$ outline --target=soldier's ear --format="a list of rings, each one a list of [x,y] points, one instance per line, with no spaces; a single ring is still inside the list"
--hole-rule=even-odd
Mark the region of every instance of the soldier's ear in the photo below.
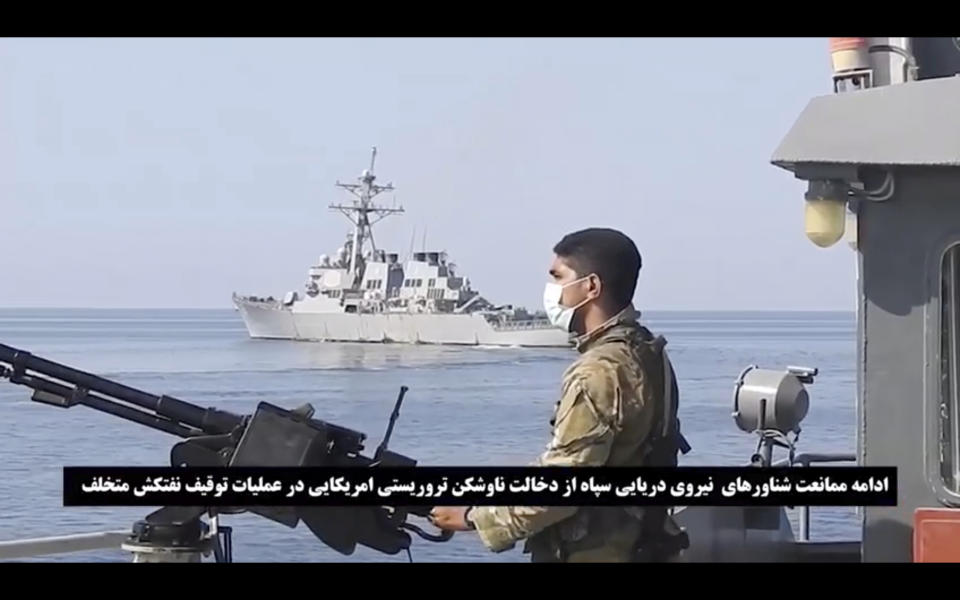
[[[602,294],[602,282],[596,274],[591,274],[588,278],[587,282],[588,284],[588,297],[592,299],[600,298]]]

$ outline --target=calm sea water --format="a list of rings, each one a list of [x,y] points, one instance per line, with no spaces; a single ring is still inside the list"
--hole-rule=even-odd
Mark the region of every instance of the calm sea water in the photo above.
[[[260,400],[291,407],[312,402],[317,417],[368,433],[370,452],[378,445],[401,384],[410,387],[390,447],[429,465],[511,465],[527,463],[546,443],[560,376],[573,357],[572,351],[349,344],[345,345],[250,340],[237,313],[229,310],[6,310],[0,310],[0,342],[158,394],[167,394],[199,404],[247,414]],[[811,388],[811,404],[798,451],[853,452],[855,448],[855,319],[852,313],[689,313],[645,313],[644,323],[666,337],[681,384],[681,419],[694,451],[682,459],[686,465],[744,464],[756,448],[756,438],[738,431],[731,418],[733,381],[750,364],[779,369],[789,365],[818,367],[821,373]],[[128,528],[152,509],[62,507],[61,468],[66,465],[167,465],[174,437],[80,406],[67,411],[29,401],[29,389],[0,381],[0,540]],[[389,556],[362,548],[345,557],[321,545],[303,525],[294,530],[250,515],[230,515],[224,523],[234,527],[234,561],[408,561],[407,554]],[[460,534],[445,544],[436,544],[414,538],[413,561],[527,561],[519,549],[501,554],[489,553],[472,534]],[[860,539],[853,509],[815,509],[811,529],[814,539]],[[120,550],[46,557],[42,560],[125,561],[130,557]]]

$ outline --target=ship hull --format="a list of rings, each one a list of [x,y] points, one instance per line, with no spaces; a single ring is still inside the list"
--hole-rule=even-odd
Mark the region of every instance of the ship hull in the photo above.
[[[419,314],[397,313],[359,314],[312,312],[300,312],[275,305],[239,302],[237,308],[251,337],[262,339],[280,339],[315,342],[352,342],[527,347],[568,347],[572,345],[568,335],[559,329],[547,327],[520,327],[500,329],[493,327],[483,316],[474,314]]]

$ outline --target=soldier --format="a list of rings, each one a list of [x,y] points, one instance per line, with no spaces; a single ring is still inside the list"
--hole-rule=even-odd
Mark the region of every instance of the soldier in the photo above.
[[[677,385],[671,366],[664,350],[665,340],[640,324],[632,303],[642,259],[633,241],[616,230],[594,228],[568,234],[557,245],[543,299],[546,311],[553,324],[573,334],[580,357],[563,374],[561,397],[554,412],[552,440],[534,464],[541,466],[677,466],[677,450],[688,451],[676,418]],[[495,552],[510,550],[521,539],[527,539],[525,550],[535,562],[630,562],[668,559],[688,544],[685,536],[662,507],[436,507],[431,513],[431,521],[440,528],[455,531],[475,530],[486,547]]]

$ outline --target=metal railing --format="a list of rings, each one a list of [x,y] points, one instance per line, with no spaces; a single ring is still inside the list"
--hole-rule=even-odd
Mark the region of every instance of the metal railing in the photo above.
[[[108,549],[119,549],[123,541],[130,537],[130,530],[123,531],[108,531],[80,534],[55,536],[7,541],[0,542],[0,560],[20,559],[48,555]]]
[[[149,529],[138,531],[145,522],[140,522],[131,529],[118,531],[114,530],[5,541],[0,542],[0,560],[31,558],[48,555],[73,553],[97,550],[122,550],[131,554],[133,562],[201,562],[203,556],[214,555],[216,562],[232,562],[232,528],[220,525],[219,516],[212,516],[207,523],[201,522],[203,533],[195,538],[182,538],[178,541],[152,539]]]
[[[493,328],[500,331],[517,330],[551,329],[552,325],[548,319],[528,319],[527,320],[507,321],[491,321],[490,323]]]
[[[796,466],[807,467],[813,464],[847,462],[856,462],[857,458],[855,454],[845,453],[802,453],[795,456],[792,461],[789,459],[783,459],[774,463],[773,467]],[[810,534],[810,506],[797,507],[799,510],[799,541],[808,543]]]

